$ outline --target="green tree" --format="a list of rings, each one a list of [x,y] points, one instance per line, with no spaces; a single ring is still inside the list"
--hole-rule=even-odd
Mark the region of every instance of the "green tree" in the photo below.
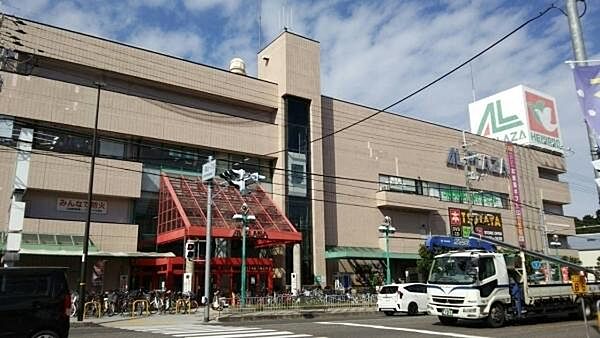
[[[428,250],[424,245],[420,245],[418,253],[420,257],[417,261],[417,270],[419,274],[423,279],[427,279],[435,256],[450,251],[447,249],[435,249],[432,251]]]
[[[575,225],[577,234],[593,233],[600,233],[600,209],[597,210],[595,215],[586,215],[580,220],[579,218],[575,218]]]

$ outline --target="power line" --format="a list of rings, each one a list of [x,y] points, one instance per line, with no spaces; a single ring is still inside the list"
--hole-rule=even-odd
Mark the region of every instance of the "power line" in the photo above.
[[[74,155],[61,156],[52,153],[35,151],[25,151],[26,152],[46,156],[59,158],[82,163],[89,164],[89,162],[85,160],[80,160],[71,157]],[[375,209],[379,209],[378,207],[370,205],[365,205],[353,203],[334,201],[323,199],[310,198],[309,200],[320,202],[361,207]],[[96,165],[115,169],[137,173],[158,176],[162,175],[159,173],[154,173],[115,166],[100,163]],[[352,197],[373,199],[365,196],[340,193],[335,192],[334,195],[344,195]],[[540,208],[526,204],[527,203],[520,202],[521,205],[534,209],[539,210]],[[524,226],[527,228],[534,230],[541,230],[541,227],[537,226]],[[24,151],[17,148],[18,147],[8,146],[4,145],[7,147],[15,150],[16,151]],[[316,190],[326,194],[328,193],[332,193],[331,191],[321,190]],[[564,215],[547,212],[550,215],[564,216]],[[171,178],[182,178],[179,176],[172,176],[166,175]],[[282,196],[288,196],[283,194],[273,193],[271,194]],[[425,205],[419,205],[418,203],[414,206],[429,207]],[[75,155],[77,156],[86,157],[85,155]],[[270,183],[276,185],[283,185],[285,184],[280,184]],[[364,187],[360,187],[358,188],[369,189]],[[512,201],[509,197],[507,200]]]
[[[357,121],[335,131],[321,136],[309,141],[309,145],[315,142],[332,136],[368,120],[393,107],[407,100],[432,86],[461,68],[468,64],[494,47],[530,23],[542,17],[552,9],[556,8],[553,4],[541,12],[536,16],[528,20],[504,36],[470,58],[438,77],[416,90],[386,107],[377,111],[374,113]],[[278,153],[287,151],[289,149],[283,149],[277,151],[265,154],[265,156],[277,154]]]

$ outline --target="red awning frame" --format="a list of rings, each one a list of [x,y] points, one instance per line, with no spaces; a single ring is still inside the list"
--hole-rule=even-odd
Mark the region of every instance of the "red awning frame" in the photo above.
[[[212,236],[216,238],[241,238],[241,226],[239,222],[233,220],[233,215],[239,211],[243,203],[247,204],[251,213],[257,219],[249,224],[248,239],[254,241],[255,246],[269,246],[302,242],[302,236],[274,203],[270,197],[258,184],[250,194],[243,195],[233,187],[216,187],[213,196]],[[197,177],[178,176],[180,177],[167,176],[163,173],[160,178],[160,183],[157,238],[157,245],[164,244],[192,237],[201,238],[206,236],[206,222],[207,186]]]

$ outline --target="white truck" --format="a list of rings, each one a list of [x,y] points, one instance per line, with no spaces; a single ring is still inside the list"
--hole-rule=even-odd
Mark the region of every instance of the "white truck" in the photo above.
[[[580,271],[589,271],[584,268],[569,262],[543,255],[483,237],[466,239],[449,237],[435,236],[439,239],[429,238],[427,245],[444,247],[448,249],[460,249],[435,256],[430,272],[427,285],[428,301],[428,314],[437,316],[442,324],[447,325],[456,324],[459,319],[468,320],[486,320],[491,327],[502,327],[506,321],[535,316],[541,316],[553,313],[561,313],[577,315],[582,313],[582,303],[587,314],[593,314],[596,300],[600,299],[600,284],[587,284],[588,289],[586,293],[574,294],[571,284],[536,284],[528,279],[525,263],[525,254],[562,264]],[[489,243],[513,250],[512,253],[500,253]]]

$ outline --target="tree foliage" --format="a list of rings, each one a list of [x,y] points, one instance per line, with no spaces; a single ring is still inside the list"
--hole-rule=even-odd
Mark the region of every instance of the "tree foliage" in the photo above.
[[[429,274],[433,260],[435,256],[449,251],[450,250],[438,248],[430,252],[424,245],[420,245],[418,253],[420,257],[417,261],[417,270],[419,274],[425,278],[427,278]]]
[[[580,220],[579,218],[575,218],[575,225],[577,234],[593,233],[600,233],[600,210],[597,210],[595,215],[586,215]]]

